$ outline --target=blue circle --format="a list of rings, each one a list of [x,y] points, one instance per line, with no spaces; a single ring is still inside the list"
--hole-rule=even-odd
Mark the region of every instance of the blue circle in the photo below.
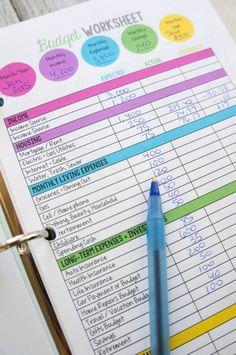
[[[119,48],[117,44],[114,40],[109,37],[105,36],[94,36],[94,37],[87,40],[83,45],[81,50],[82,56],[85,61],[91,65],[101,67],[106,66],[111,64],[118,58],[119,54]]]

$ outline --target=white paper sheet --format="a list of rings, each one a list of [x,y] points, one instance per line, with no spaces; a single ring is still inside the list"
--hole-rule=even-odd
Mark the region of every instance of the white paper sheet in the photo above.
[[[149,350],[149,316],[145,226],[148,190],[152,176],[156,175],[160,185],[166,219],[171,347],[173,354],[234,354],[236,350],[236,271],[235,213],[236,199],[236,88],[235,46],[208,1],[130,1],[123,4],[102,0],[98,2],[86,3],[0,30],[0,39],[3,44],[0,60],[0,89],[4,95],[5,105],[1,113],[0,145],[2,170],[21,222],[26,232],[48,226],[55,226],[58,238],[51,243],[39,240],[31,244],[32,252],[57,315],[73,354],[146,354]]]

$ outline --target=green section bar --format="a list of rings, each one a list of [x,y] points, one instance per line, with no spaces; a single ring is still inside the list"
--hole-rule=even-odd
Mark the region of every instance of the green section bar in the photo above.
[[[129,229],[90,246],[72,254],[66,257],[61,258],[57,261],[60,269],[62,271],[73,266],[77,265],[90,259],[124,244],[141,236],[146,234],[146,223],[142,223]],[[226,197],[236,192],[236,181],[235,181],[226,185],[189,202],[174,209],[168,212],[164,215],[165,223],[166,224],[170,223],[184,216],[194,212],[208,205]]]
[[[234,181],[226,185],[208,193],[185,204],[178,207],[166,213],[165,218],[165,223],[167,224],[172,222],[184,216],[194,212],[208,205],[226,197],[235,192],[236,192],[236,181]]]
[[[79,264],[101,254],[113,249],[121,245],[137,238],[145,234],[146,234],[146,223],[142,223],[127,230],[115,235],[108,238],[100,242],[96,243],[89,247],[85,248],[66,257],[61,258],[57,261],[60,269],[62,271],[66,269]]]

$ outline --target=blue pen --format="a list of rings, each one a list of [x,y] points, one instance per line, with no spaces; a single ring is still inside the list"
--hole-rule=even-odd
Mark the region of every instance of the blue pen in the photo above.
[[[0,107],[4,105],[4,101],[3,98],[0,97]]]
[[[154,355],[165,355],[170,354],[170,348],[168,302],[167,272],[166,257],[166,246],[165,237],[164,220],[162,211],[161,200],[158,184],[154,177],[151,184],[148,206],[147,227],[148,264],[149,295],[150,317],[150,332],[151,354]]]

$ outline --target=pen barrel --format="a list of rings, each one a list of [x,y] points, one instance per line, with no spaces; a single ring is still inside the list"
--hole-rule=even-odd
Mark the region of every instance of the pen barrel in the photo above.
[[[154,210],[150,207],[147,222],[147,235],[148,257],[148,269],[149,291],[150,322],[150,334],[152,355],[165,355],[170,354],[169,320],[168,303],[167,269],[166,258],[166,248],[163,216],[157,201],[155,203]],[[159,212],[157,213],[157,208]]]
[[[148,241],[147,239],[148,247],[148,251],[157,250],[164,250],[165,253],[166,251],[165,232],[164,221],[161,203],[161,200],[159,196],[151,196],[149,199],[149,204],[147,220],[147,229]]]

